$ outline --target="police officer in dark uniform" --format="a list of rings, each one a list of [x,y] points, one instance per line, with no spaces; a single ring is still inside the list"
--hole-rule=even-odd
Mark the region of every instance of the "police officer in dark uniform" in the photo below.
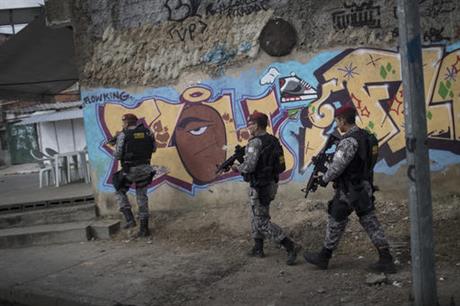
[[[304,257],[307,262],[317,266],[322,269],[327,269],[332,253],[337,247],[348,222],[348,216],[355,210],[360,223],[367,233],[379,254],[379,260],[370,266],[371,270],[376,272],[395,273],[396,271],[392,256],[389,249],[389,245],[385,237],[384,231],[376,216],[372,196],[371,175],[372,155],[369,144],[369,138],[367,132],[355,126],[356,109],[350,104],[336,110],[335,117],[338,128],[343,135],[337,146],[333,159],[325,174],[317,178],[321,186],[326,186],[328,182],[333,181],[336,189],[334,197],[328,204],[328,219],[325,238],[323,246],[319,253],[305,252]]]
[[[142,237],[146,237],[150,235],[148,223],[149,215],[147,189],[155,173],[150,164],[151,157],[152,153],[156,151],[155,139],[153,133],[141,123],[137,124],[138,118],[133,114],[126,114],[122,116],[123,131],[116,136],[115,158],[121,162],[122,170],[115,174],[117,183],[115,196],[120,209],[126,220],[125,228],[135,227],[136,223],[126,194],[132,184],[135,183],[136,195],[136,199],[138,204],[140,225],[138,236]]]
[[[249,141],[245,149],[244,162],[239,165],[233,164],[232,169],[241,173],[245,180],[249,182],[250,186],[249,190],[251,214],[251,233],[255,243],[254,247],[250,251],[248,255],[262,258],[264,255],[263,247],[265,238],[270,238],[284,246],[288,254],[287,265],[294,265],[299,250],[300,252],[300,246],[294,243],[284,232],[279,226],[271,222],[269,212],[270,202],[274,199],[277,192],[278,184],[278,174],[273,163],[273,159],[269,158],[275,150],[283,150],[277,138],[267,133],[266,129],[268,122],[268,116],[259,112],[255,112],[249,117],[248,124],[248,128],[252,137]]]

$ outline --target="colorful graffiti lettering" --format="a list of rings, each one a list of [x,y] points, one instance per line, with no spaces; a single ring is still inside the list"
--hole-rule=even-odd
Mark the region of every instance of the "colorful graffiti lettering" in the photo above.
[[[270,117],[269,132],[279,137],[284,147],[287,169],[282,178],[284,182],[303,178],[312,158],[323,147],[328,135],[335,128],[333,117],[335,109],[344,104],[352,103],[358,111],[357,125],[375,134],[379,141],[380,152],[379,157],[384,164],[380,171],[386,172],[396,168],[405,157],[404,108],[399,54],[395,51],[364,48],[357,48],[334,53],[322,54],[305,64],[295,62],[271,64],[262,75],[252,71],[241,74],[239,78],[223,78],[207,81],[188,88],[179,95],[173,88],[154,89],[150,92],[137,95],[130,93],[134,98],[126,101],[101,102],[85,106],[85,123],[87,132],[94,136],[93,127],[97,125],[101,135],[96,142],[89,145],[91,159],[96,165],[102,186],[109,188],[111,174],[120,167],[112,156],[112,148],[106,143],[120,128],[120,118],[125,113],[135,113],[155,134],[159,151],[153,155],[152,163],[166,167],[169,171],[153,181],[151,187],[157,187],[164,183],[190,193],[209,185],[239,178],[236,173],[231,172],[215,176],[216,166],[231,155],[236,145],[245,145],[250,136],[246,128],[246,117],[255,110],[267,113]],[[458,76],[460,69],[460,47],[448,50],[443,46],[428,46],[423,49],[426,107],[428,127],[428,142],[430,149],[453,154],[455,162],[460,162],[460,84]],[[84,96],[90,97],[113,89],[87,91]]]
[[[380,147],[380,156],[391,166],[405,158],[404,110],[399,56],[398,52],[368,49],[351,49],[344,52],[317,70],[315,74],[321,85],[321,97],[303,110],[302,124],[305,128],[305,143],[309,144],[312,139],[317,139],[320,134],[322,141],[317,142],[314,150],[306,151],[304,163],[308,162],[325,140],[325,136],[321,132],[331,127],[333,123],[334,103],[346,104],[352,102],[358,111],[358,125],[377,135]],[[460,90],[460,84],[456,80],[457,73],[460,66],[460,50],[445,54],[444,47],[426,47],[423,51],[425,90],[428,125],[428,132],[430,148],[450,151],[456,154],[460,154],[460,120],[459,116]]]

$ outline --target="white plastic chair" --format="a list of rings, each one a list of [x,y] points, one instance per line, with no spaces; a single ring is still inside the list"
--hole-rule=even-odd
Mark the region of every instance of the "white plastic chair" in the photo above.
[[[67,158],[63,158],[63,162],[60,158],[58,167],[60,171],[60,178],[66,183],[71,181],[70,174],[70,164]],[[55,156],[59,153],[53,149],[49,148],[45,148],[45,152],[50,156],[52,163],[54,167],[55,160]]]
[[[54,168],[52,163],[52,159],[51,159],[41,152],[37,150],[30,150],[30,153],[32,157],[36,160],[38,164],[40,169],[39,172],[39,188],[43,188],[43,182],[44,180],[46,185],[50,185],[51,181],[53,181],[54,182],[56,177],[54,172]]]

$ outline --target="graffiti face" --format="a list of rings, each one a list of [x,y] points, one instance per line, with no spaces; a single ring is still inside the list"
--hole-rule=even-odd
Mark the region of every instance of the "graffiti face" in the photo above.
[[[224,149],[226,142],[225,127],[223,121],[216,110],[211,107],[201,104],[190,104],[185,106],[179,118],[175,131],[175,141],[179,155],[187,171],[194,178],[194,182],[198,184],[203,184],[211,182],[216,177],[215,173],[216,165],[222,162],[225,158],[226,152]]]

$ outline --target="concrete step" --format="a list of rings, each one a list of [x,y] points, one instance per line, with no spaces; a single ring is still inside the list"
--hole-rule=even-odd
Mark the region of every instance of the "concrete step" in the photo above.
[[[55,198],[39,199],[36,201],[30,201],[7,204],[4,203],[0,204],[0,214],[18,213],[40,209],[45,209],[61,207],[68,206],[80,205],[85,204],[94,203],[94,195],[82,195],[84,196],[72,197],[63,197]]]
[[[96,221],[76,222],[57,224],[38,225],[34,226],[10,228],[0,230],[0,248],[12,248],[39,245],[87,241],[93,238],[104,239],[108,239],[119,230],[120,224],[119,220],[104,220],[102,221]]]
[[[86,241],[91,238],[90,233],[89,222],[78,222],[76,223],[53,224],[49,225],[40,225],[27,227],[9,228],[0,230],[0,248],[10,248],[26,246],[60,243]]]
[[[66,223],[88,221],[94,220],[96,217],[96,205],[93,203],[88,203],[84,204],[72,205],[53,208],[37,209],[14,213],[0,214],[0,229],[16,227],[25,227],[38,225]]]
[[[93,222],[92,222],[90,226],[90,233],[92,238],[103,240],[107,240],[109,239],[120,230],[120,221],[118,220],[98,220]]]

